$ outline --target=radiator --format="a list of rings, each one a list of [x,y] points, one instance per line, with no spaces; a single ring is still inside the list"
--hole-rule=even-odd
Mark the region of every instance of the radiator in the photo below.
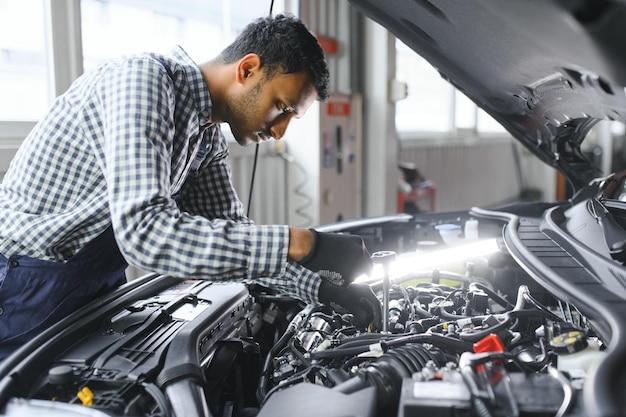
[[[453,211],[466,209],[475,206],[487,208],[510,202],[518,198],[522,189],[518,167],[512,143],[509,139],[484,143],[428,146],[408,143],[400,143],[399,161],[415,163],[423,177],[434,182],[436,188],[434,211]]]

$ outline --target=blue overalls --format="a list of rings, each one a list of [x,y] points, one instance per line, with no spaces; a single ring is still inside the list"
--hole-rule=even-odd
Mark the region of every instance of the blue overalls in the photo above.
[[[126,282],[125,271],[128,265],[118,249],[111,225],[103,233],[89,243],[65,263],[44,261],[24,256],[12,256],[8,259],[0,254],[0,361],[50,326],[86,304]]]

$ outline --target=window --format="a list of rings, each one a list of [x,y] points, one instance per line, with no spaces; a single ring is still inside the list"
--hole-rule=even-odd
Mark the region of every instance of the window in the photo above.
[[[402,136],[430,134],[453,134],[458,130],[471,131],[477,134],[484,133],[505,133],[504,128],[485,112],[440,76],[436,69],[401,41],[396,40],[396,79],[408,84],[408,94],[407,98],[396,103],[396,128]]]
[[[0,0],[0,89],[2,100],[0,100],[0,121],[34,121],[41,117],[51,102],[53,94],[53,90],[49,56],[49,49],[46,42],[47,37],[48,19],[43,0],[34,1],[12,0]]]
[[[198,63],[209,59],[216,55],[228,44],[245,25],[255,18],[269,14],[269,2],[254,0],[238,0],[234,2],[230,0],[176,0],[81,0],[83,54],[85,71],[107,59],[130,53],[141,52],[168,52],[176,45],[180,45]],[[282,4],[275,4],[274,12],[282,10]]]
[[[81,0],[81,26],[84,70],[87,71],[108,59],[127,54],[150,51],[167,53],[176,45],[180,45],[197,64],[215,57],[250,21],[269,14],[270,1],[248,0],[176,0]],[[285,1],[276,1],[273,5],[273,14],[285,11]],[[228,125],[223,125],[223,132],[228,138],[232,139]]]
[[[197,63],[209,59],[220,51],[251,20],[269,13],[270,2],[254,0],[176,0],[62,0],[80,2],[80,22],[83,58],[83,67],[86,71],[107,59],[129,53],[146,51],[169,52],[176,44],[181,45]],[[52,33],[51,9],[60,4],[57,0],[0,0],[0,122],[0,139],[20,140],[44,114],[55,98],[54,57]],[[274,1],[274,13],[285,11],[285,3],[294,9],[293,0]],[[64,59],[73,59],[71,47],[57,55]],[[68,71],[64,78],[71,80],[76,76]],[[56,71],[63,71],[65,66],[59,65]]]
[[[408,97],[396,103],[396,129],[401,132],[446,132],[450,130],[452,125],[451,118],[451,109],[453,102],[453,88],[448,82],[441,78],[439,74],[430,64],[402,42],[397,39],[396,44],[397,59],[396,72],[396,78],[408,84]]]

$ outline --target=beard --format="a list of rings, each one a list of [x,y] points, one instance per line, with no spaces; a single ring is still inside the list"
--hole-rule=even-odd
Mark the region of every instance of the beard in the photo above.
[[[240,98],[236,100],[229,100],[226,104],[225,113],[227,117],[226,120],[237,143],[242,146],[247,146],[258,142],[258,135],[261,131],[258,127],[258,123],[255,119],[255,111],[257,106],[260,88],[260,82],[248,92]]]

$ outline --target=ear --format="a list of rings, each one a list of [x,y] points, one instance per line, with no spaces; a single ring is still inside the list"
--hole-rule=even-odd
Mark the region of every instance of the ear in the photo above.
[[[260,72],[261,64],[261,60],[259,55],[255,54],[248,54],[241,58],[236,67],[236,81],[242,84],[248,80],[257,76]]]

